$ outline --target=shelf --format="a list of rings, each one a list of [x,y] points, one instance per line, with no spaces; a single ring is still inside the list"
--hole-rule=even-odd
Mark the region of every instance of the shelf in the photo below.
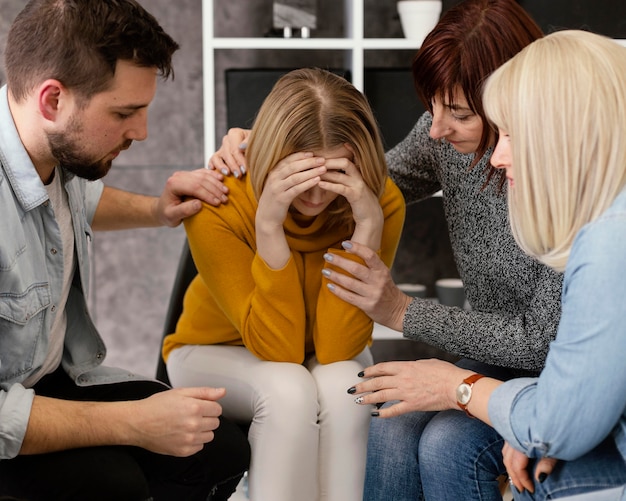
[[[364,38],[364,0],[342,0],[345,16],[345,30],[344,37],[334,38],[300,38],[214,37],[214,0],[202,0],[203,35],[204,129],[205,163],[215,150],[215,75],[214,70],[215,52],[219,50],[324,50],[345,52],[345,67],[351,71],[353,85],[360,91],[364,91],[364,55],[366,51],[391,50],[418,50],[419,44],[414,41],[403,38]]]
[[[402,38],[365,38],[361,39],[349,38],[311,38],[307,39],[295,38],[214,38],[207,43],[214,49],[240,49],[263,50],[269,49],[280,50],[352,50],[359,47],[368,50],[416,50],[420,47],[415,41]]]

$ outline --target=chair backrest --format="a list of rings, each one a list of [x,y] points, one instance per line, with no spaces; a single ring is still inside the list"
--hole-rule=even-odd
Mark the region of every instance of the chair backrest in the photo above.
[[[165,319],[164,328],[161,340],[166,336],[174,332],[179,318],[182,312],[182,307],[184,295],[190,283],[197,274],[197,270],[191,254],[187,240],[185,239],[174,282],[168,308]],[[170,383],[167,373],[166,366],[159,348],[156,375],[157,379],[169,385]]]

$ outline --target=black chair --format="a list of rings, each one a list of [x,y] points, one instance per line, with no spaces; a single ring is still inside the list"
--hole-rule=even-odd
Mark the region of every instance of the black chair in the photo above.
[[[190,251],[187,239],[185,239],[171,294],[165,321],[164,328],[161,340],[161,347],[164,338],[175,331],[178,320],[182,312],[184,295],[190,283],[198,273]],[[171,386],[167,372],[165,361],[163,359],[161,349],[159,349],[156,373],[156,379],[170,386]],[[250,424],[249,422],[236,422],[242,430],[247,436]]]
[[[170,298],[168,309],[166,315],[163,334],[161,341],[169,334],[174,333],[177,322],[182,312],[183,297],[190,283],[197,274],[197,270],[190,251],[187,239],[185,239]],[[165,363],[162,356],[161,350],[159,348],[156,374],[156,378],[166,384],[170,385]]]

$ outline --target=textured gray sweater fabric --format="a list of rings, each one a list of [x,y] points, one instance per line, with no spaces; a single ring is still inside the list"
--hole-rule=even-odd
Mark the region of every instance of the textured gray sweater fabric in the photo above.
[[[543,367],[550,343],[555,337],[560,316],[560,303],[562,275],[526,256],[517,245],[510,231],[505,192],[499,192],[494,182],[483,189],[490,150],[474,168],[469,169],[474,156],[459,153],[445,140],[440,141],[430,138],[431,115],[425,112],[405,139],[386,154],[391,176],[403,193],[408,205],[442,190],[444,209],[455,260],[471,310],[448,307],[426,300],[414,299],[406,312],[403,328],[405,338],[422,341],[456,355],[486,363],[510,368],[519,374],[539,372]]]

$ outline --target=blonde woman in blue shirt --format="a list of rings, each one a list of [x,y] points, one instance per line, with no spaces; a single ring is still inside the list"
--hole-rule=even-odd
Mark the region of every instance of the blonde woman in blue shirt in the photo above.
[[[509,213],[514,237],[525,252],[557,270],[564,270],[562,313],[556,340],[551,345],[545,368],[539,377],[498,381],[438,360],[421,360],[408,365],[391,362],[371,366],[358,375],[365,379],[348,390],[361,406],[396,400],[398,404],[372,411],[379,420],[413,411],[461,409],[493,426],[507,441],[503,454],[516,499],[607,500],[626,500],[626,375],[623,359],[626,348],[626,189],[626,49],[608,38],[581,31],[556,32],[533,43],[489,77],[484,93],[485,111],[499,130],[499,138],[490,163],[505,171],[509,182]],[[354,242],[344,246],[367,262],[372,254]],[[358,270],[346,260],[334,255],[333,265],[358,274]],[[349,290],[351,277],[335,281]]]

